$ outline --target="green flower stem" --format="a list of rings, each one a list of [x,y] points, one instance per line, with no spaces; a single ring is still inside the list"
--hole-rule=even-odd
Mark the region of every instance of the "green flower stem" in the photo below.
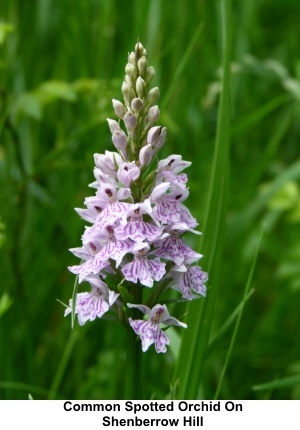
[[[128,323],[127,330],[127,354],[126,377],[126,381],[125,400],[142,400],[141,383],[141,371],[142,351],[140,342],[137,340],[137,336],[134,331]],[[142,304],[142,286],[138,283],[134,285],[133,289],[134,303],[137,304]],[[138,309],[132,308],[128,312],[133,319],[139,319],[140,317]]]

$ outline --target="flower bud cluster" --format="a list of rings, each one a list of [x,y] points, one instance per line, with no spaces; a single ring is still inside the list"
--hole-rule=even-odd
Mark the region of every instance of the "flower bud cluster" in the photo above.
[[[89,223],[82,236],[82,247],[70,249],[74,255],[81,259],[81,263],[68,268],[73,273],[78,275],[79,283],[86,282],[90,283],[91,291],[77,294],[75,309],[80,325],[101,317],[111,309],[124,324],[129,324],[142,341],[142,348],[145,352],[153,343],[157,352],[165,352],[170,340],[161,328],[161,324],[186,327],[185,324],[170,316],[166,306],[157,303],[161,295],[168,287],[177,290],[181,295],[180,300],[191,300],[206,295],[207,274],[196,263],[202,256],[186,244],[183,237],[187,232],[201,234],[195,230],[197,222],[183,203],[189,195],[186,174],[181,172],[192,163],[181,160],[181,155],[172,155],[156,163],[154,157],[166,142],[167,128],[155,125],[160,113],[156,103],[159,96],[158,88],[147,89],[154,75],[154,68],[148,66],[146,50],[139,41],[135,47],[135,51],[129,54],[122,86],[123,102],[113,99],[114,112],[124,125],[112,119],[107,120],[116,152],[107,151],[103,154],[95,154],[94,182],[90,185],[96,189],[95,196],[85,198],[85,209],[75,209],[81,217]],[[139,320],[131,318],[131,308],[138,309],[147,316],[147,320]],[[142,295],[144,288],[154,291],[148,295],[147,301],[143,304]],[[64,315],[71,313],[72,300]]]

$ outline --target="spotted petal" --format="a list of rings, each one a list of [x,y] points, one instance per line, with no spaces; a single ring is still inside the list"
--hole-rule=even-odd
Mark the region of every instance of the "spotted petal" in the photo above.
[[[137,259],[132,262],[125,264],[122,270],[126,280],[137,283],[138,279],[142,285],[152,288],[154,280],[158,281],[164,276],[165,272],[165,263],[161,263],[158,259],[151,260],[145,259]]]
[[[101,316],[109,310],[109,305],[104,299],[100,290],[96,289],[92,289],[92,290],[89,294],[88,292],[80,293],[77,295],[75,312],[78,316],[79,325],[84,325],[88,320],[92,321],[96,319],[96,317],[100,318]],[[72,300],[70,300],[69,305],[65,312],[65,316],[71,312],[72,306]]]
[[[159,247],[154,251],[155,255],[159,256],[159,257],[174,261],[177,266],[181,265],[186,258],[194,258],[195,260],[199,259],[203,256],[196,252],[191,248],[187,246],[183,240],[173,235],[172,235],[160,241],[156,241],[153,245]]]
[[[166,334],[162,331],[158,325],[150,321],[137,320],[133,320],[129,317],[129,322],[131,326],[137,335],[139,335],[142,341],[142,348],[143,352],[147,351],[150,346],[154,343],[155,347],[157,353],[163,353],[167,351],[166,345],[169,345],[170,341]]]
[[[204,273],[199,266],[186,266],[182,265],[182,266],[175,268],[171,271],[174,281],[173,287],[181,292],[183,297],[191,301],[195,296],[192,291],[195,291],[196,293],[205,297],[206,295],[206,286],[203,284],[208,280],[208,275],[205,271]]]
[[[119,227],[115,229],[115,234],[117,238],[121,240],[125,240],[129,238],[136,242],[141,242],[145,240],[145,239],[149,242],[153,242],[161,235],[162,229],[154,225],[144,221],[140,220],[132,220],[127,222],[125,226],[120,225]]]

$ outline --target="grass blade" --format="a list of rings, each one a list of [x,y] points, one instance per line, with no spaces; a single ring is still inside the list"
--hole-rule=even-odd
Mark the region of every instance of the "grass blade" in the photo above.
[[[14,390],[27,392],[25,393],[34,393],[38,395],[45,396],[47,396],[49,392],[50,391],[36,386],[24,383],[15,382],[11,381],[0,381],[0,388]]]
[[[73,330],[74,328],[75,320],[76,302],[77,298],[78,284],[78,276],[76,276],[73,289],[72,298],[72,304],[71,321],[71,326]]]
[[[263,228],[260,237],[258,243],[256,251],[249,274],[244,292],[244,296],[243,299],[236,322],[232,336],[231,340],[226,356],[219,380],[214,399],[218,399],[222,385],[229,361],[233,348],[236,337],[240,323],[244,307],[246,297],[248,296],[254,270],[256,263],[259,250],[262,238]]]
[[[203,232],[204,230],[203,252],[206,259],[206,268],[210,274],[211,281],[214,286],[211,290],[206,299],[202,301],[200,311],[198,301],[189,303],[187,322],[189,329],[183,335],[179,359],[176,368],[173,382],[179,379],[179,398],[190,399],[196,399],[204,370],[206,351],[211,327],[217,289],[215,280],[218,272],[218,264],[221,254],[221,250],[224,234],[226,205],[227,183],[229,168],[230,108],[230,76],[231,42],[230,25],[231,5],[230,0],[221,0],[223,47],[223,59],[222,64],[223,68],[222,85],[215,149],[207,208]]]
[[[287,103],[291,100],[290,96],[285,94],[281,94],[281,95],[269,101],[261,107],[255,109],[255,111],[250,113],[245,117],[238,121],[232,129],[232,136],[236,137],[241,135],[247,133],[247,131],[255,126],[266,118],[278,108]]]
[[[162,106],[161,107],[162,111],[165,111],[167,106],[170,101],[171,98],[174,93],[175,88],[182,73],[187,62],[190,57],[195,46],[199,39],[201,33],[203,29],[203,23],[201,22],[195,31],[194,35],[189,44],[182,59],[179,64],[175,71],[174,75],[170,84],[168,88],[168,91],[164,98],[162,102]]]
[[[71,333],[63,353],[63,355],[60,362],[51,387],[49,392],[48,399],[51,400],[55,399],[63,376],[69,360],[77,339],[78,335],[77,331],[73,330]]]
[[[291,376],[265,383],[253,386],[252,389],[256,391],[263,390],[267,390],[280,388],[297,385],[300,384],[300,374],[299,374]]]
[[[222,325],[221,327],[214,336],[210,339],[207,350],[207,357],[211,352],[215,346],[225,333],[229,330],[231,326],[239,315],[242,309],[246,303],[250,298],[254,292],[256,290],[252,289],[245,296],[236,308]]]
[[[300,178],[300,161],[298,160],[292,164],[285,168],[282,173],[278,175],[270,185],[268,189],[263,193],[259,193],[239,214],[238,218],[232,220],[231,224],[228,229],[228,233],[233,241],[236,236],[240,235],[242,231],[246,230],[247,226],[253,224],[254,220],[262,211],[265,207],[267,202],[275,195],[286,182]]]

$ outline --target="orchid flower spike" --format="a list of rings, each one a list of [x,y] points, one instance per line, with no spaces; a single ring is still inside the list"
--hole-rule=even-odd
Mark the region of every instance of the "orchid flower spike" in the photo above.
[[[187,174],[182,172],[192,164],[183,160],[180,154],[170,155],[158,161],[158,154],[167,141],[167,129],[157,123],[161,114],[158,106],[159,92],[158,87],[150,88],[150,83],[155,73],[154,68],[148,65],[147,51],[139,41],[130,54],[125,69],[125,77],[121,88],[123,101],[112,99],[116,119],[107,119],[114,151],[109,150],[102,154],[94,154],[95,166],[94,172],[95,180],[91,185],[95,190],[95,194],[85,199],[85,208],[76,208],[77,213],[88,223],[82,236],[82,246],[69,250],[81,260],[79,264],[68,267],[70,271],[78,276],[79,284],[89,284],[91,290],[79,293],[69,303],[64,314],[76,313],[80,325],[108,315],[122,322],[140,338],[144,353],[153,343],[157,353],[165,353],[170,342],[166,332],[170,325],[186,328],[186,324],[170,316],[167,306],[159,304],[161,294],[174,289],[180,301],[189,301],[205,296],[208,276],[196,263],[203,257],[186,242],[190,234],[202,234],[196,230],[198,223],[185,204],[189,195]],[[143,302],[143,293],[147,289],[147,304],[151,303],[152,309]],[[139,310],[147,319],[135,317]]]

